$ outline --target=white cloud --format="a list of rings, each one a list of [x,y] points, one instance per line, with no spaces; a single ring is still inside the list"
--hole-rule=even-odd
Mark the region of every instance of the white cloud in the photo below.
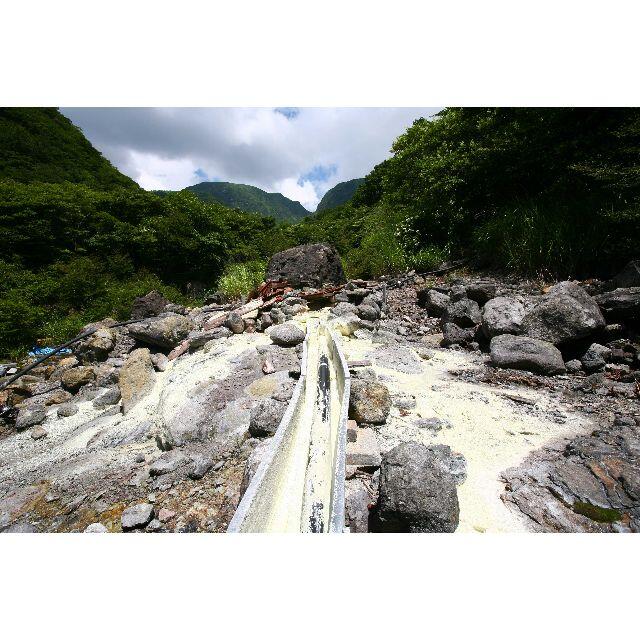
[[[294,201],[298,201],[306,208],[310,210],[314,210],[320,199],[313,185],[310,181],[305,181],[301,184],[294,178],[288,178],[276,183],[274,191],[282,193],[286,197]]]
[[[180,189],[203,180],[194,172],[205,173],[210,179],[250,184],[271,192],[279,191],[313,209],[322,195],[338,182],[366,175],[375,165],[387,157],[394,139],[417,118],[433,115],[438,109],[427,108],[303,108],[291,119],[270,108],[66,108],[61,111],[81,128],[92,143],[124,173],[146,188]],[[336,167],[321,180],[301,180],[314,167]]]

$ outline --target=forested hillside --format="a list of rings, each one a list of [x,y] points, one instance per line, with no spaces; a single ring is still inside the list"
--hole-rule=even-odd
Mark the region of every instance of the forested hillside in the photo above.
[[[249,212],[256,212],[266,216],[270,216],[279,221],[296,222],[311,214],[299,202],[290,200],[280,193],[268,193],[254,186],[224,182],[205,182],[185,188],[205,202],[216,202],[234,208]]]
[[[110,189],[118,187],[138,188],[137,184],[114,168],[89,142],[80,130],[54,108],[0,108],[0,180],[9,179],[24,183],[38,182],[57,183],[64,182],[79,183],[99,189]]]
[[[345,204],[353,197],[358,187],[364,182],[364,178],[359,178],[339,183],[327,191],[319,203],[316,209],[316,213]]]

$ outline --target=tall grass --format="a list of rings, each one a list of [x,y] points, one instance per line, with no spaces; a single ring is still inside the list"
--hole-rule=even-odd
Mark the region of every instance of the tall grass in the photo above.
[[[525,203],[510,209],[499,212],[473,232],[473,248],[483,263],[521,273],[547,276],[566,277],[597,274],[601,269],[601,261],[607,251],[614,230],[605,215],[588,213],[588,208],[571,210],[555,208],[553,206]]]
[[[265,262],[256,260],[250,262],[230,264],[226,267],[218,283],[218,290],[233,299],[246,295],[253,290],[263,282],[265,276],[266,266]]]

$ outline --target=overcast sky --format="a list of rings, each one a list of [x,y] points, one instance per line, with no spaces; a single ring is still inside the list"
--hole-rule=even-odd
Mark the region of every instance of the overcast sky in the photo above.
[[[324,193],[338,182],[364,176],[378,163],[388,156],[393,140],[417,118],[436,114],[438,108],[286,108],[62,108],[62,112],[81,128],[90,141],[121,171],[147,189],[179,189],[204,181],[226,181],[253,185],[270,192],[279,192],[313,210]]]

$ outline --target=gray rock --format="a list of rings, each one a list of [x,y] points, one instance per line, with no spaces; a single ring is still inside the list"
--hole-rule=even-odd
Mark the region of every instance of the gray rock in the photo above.
[[[141,503],[129,507],[122,512],[121,521],[123,531],[126,531],[146,526],[154,517],[154,508],[152,504],[146,503]]]
[[[258,437],[271,436],[275,433],[286,410],[287,406],[284,402],[280,402],[269,398],[262,400],[251,409],[249,432],[253,437]]]
[[[60,405],[57,410],[58,417],[69,417],[78,413],[79,409],[77,405],[73,403],[66,403]]]
[[[270,455],[274,441],[268,438],[260,441],[251,441],[255,446],[253,450],[248,457],[247,460],[240,488],[240,495],[243,496],[260,464]]]
[[[522,324],[522,333],[529,337],[547,341],[557,345],[567,344],[589,336],[605,327],[605,320],[595,300],[579,286],[572,282],[567,281],[554,285],[535,307],[524,316]]]
[[[513,298],[500,296],[502,297],[495,297],[487,301],[482,312],[482,328],[485,335],[490,338],[503,334],[519,334],[525,313],[524,308],[521,303]]]
[[[89,525],[85,528],[84,533],[108,533],[107,527],[101,523],[97,522]]]
[[[192,464],[188,472],[188,475],[191,479],[198,480],[204,477],[213,466],[213,460],[209,457],[202,455],[197,455],[192,457]]]
[[[399,445],[383,456],[380,473],[379,498],[376,514],[376,530],[382,532],[454,532],[459,522],[459,506],[456,487],[456,475],[445,470],[441,455],[421,444],[413,442],[408,442]]]
[[[357,314],[358,308],[357,306],[348,302],[340,302],[330,309],[330,314],[337,316],[343,316],[349,314]]]
[[[476,336],[476,328],[464,328],[460,327],[456,324],[450,322],[442,323],[442,331],[443,335],[442,346],[447,346],[455,344],[463,345],[473,342]]]
[[[45,420],[46,416],[46,412],[44,409],[37,408],[30,410],[21,409],[18,414],[15,425],[17,431],[21,431],[39,424]]]
[[[146,526],[146,531],[151,532],[159,532],[164,530],[164,525],[159,519],[155,518]]]
[[[477,325],[482,321],[482,316],[477,302],[464,298],[448,304],[441,317],[441,323],[442,327],[446,323],[454,323],[460,327],[467,328]]]
[[[571,359],[573,360],[570,360],[565,363],[566,369],[567,371],[571,373],[575,373],[581,370],[582,370],[582,364],[580,360],[576,359]]]
[[[234,312],[231,312],[225,321],[224,326],[235,334],[240,334],[244,332],[245,328],[245,323],[242,317],[238,314]]]
[[[184,316],[177,314],[168,314],[162,316],[130,325],[128,328],[130,335],[141,342],[166,349],[172,349],[186,339],[190,331],[194,328],[191,320]]]
[[[637,287],[619,288],[609,292],[595,296],[594,299],[601,308],[608,321],[637,321],[640,317],[640,286]]]
[[[357,308],[357,313],[360,318],[365,320],[372,321],[377,320],[380,316],[380,312],[378,308],[371,305],[360,304]]]
[[[273,325],[278,325],[286,322],[287,318],[284,312],[279,308],[274,308],[270,310],[270,317]]]
[[[293,347],[303,342],[305,338],[305,332],[295,324],[289,323],[285,323],[272,328],[269,334],[272,341],[277,345],[284,347]]]
[[[467,298],[466,290],[464,286],[460,285],[453,285],[450,289],[449,295],[451,302],[457,302]]]
[[[141,400],[153,388],[156,379],[156,375],[150,355],[149,350],[144,348],[133,351],[121,369],[118,383],[122,399],[122,408],[124,415]]]
[[[481,306],[485,304],[489,300],[495,297],[497,289],[495,283],[488,281],[477,281],[479,282],[472,283],[466,286],[466,294],[468,298],[476,301]]]
[[[264,331],[266,329],[272,326],[273,322],[270,313],[262,312],[259,317],[259,324],[260,330]]]
[[[96,408],[104,408],[104,407],[117,404],[121,398],[121,394],[120,389],[116,386],[115,386],[108,389],[101,395],[96,398],[93,402],[93,406]]]
[[[162,353],[156,353],[150,355],[151,362],[156,371],[163,372],[166,370],[169,364],[169,361],[166,355]]]
[[[153,477],[164,475],[175,471],[188,462],[188,458],[183,453],[173,450],[163,454],[153,462],[149,469],[149,474]]]
[[[430,316],[435,317],[440,317],[451,301],[449,296],[441,292],[434,289],[429,288],[418,291],[417,296],[419,305],[425,308]]]
[[[490,345],[491,361],[494,366],[501,368],[507,368],[525,370],[544,375],[553,375],[564,372],[565,368],[561,353],[554,345],[549,342],[527,337],[505,334],[494,337],[491,341]]]
[[[292,287],[301,287],[305,286],[320,287],[328,283],[341,284],[346,281],[339,254],[333,247],[325,244],[309,244],[291,248],[273,255],[268,264],[266,274],[266,280],[286,280]]]
[[[377,424],[383,424],[386,420],[389,414],[391,406],[391,399],[388,388],[383,383],[376,381],[356,380],[352,380],[349,407],[349,418],[353,419],[360,423]]]
[[[422,418],[418,420],[414,423],[418,428],[430,430],[436,432],[441,430],[444,428],[450,429],[452,427],[451,423],[447,420],[436,417],[429,418]]]
[[[362,479],[357,477],[345,481],[345,523],[351,533],[369,533],[369,520],[370,512],[368,507],[371,502],[371,497]]]
[[[611,349],[597,343],[593,343],[587,350],[581,359],[582,366],[587,373],[593,373],[603,368],[611,355]]]

